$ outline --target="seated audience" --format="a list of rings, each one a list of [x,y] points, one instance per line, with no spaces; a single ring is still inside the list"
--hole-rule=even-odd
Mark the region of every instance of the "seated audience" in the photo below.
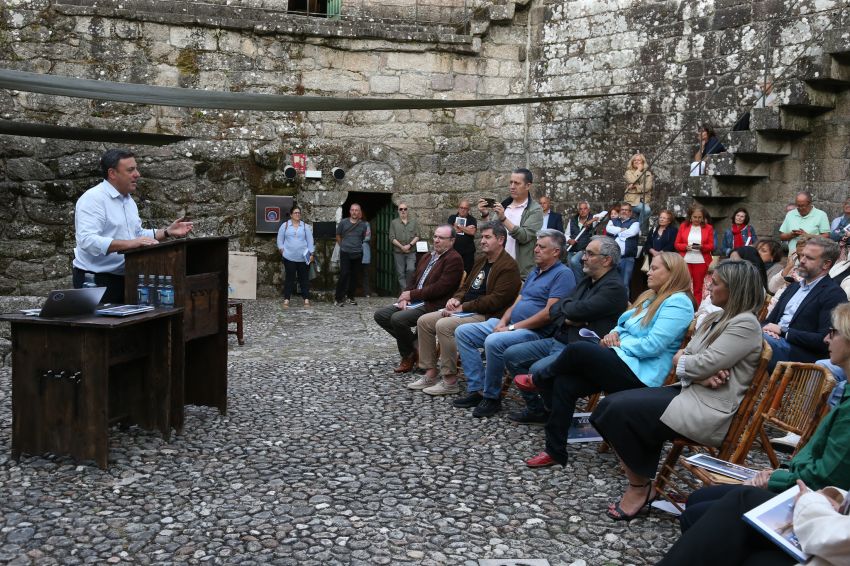
[[[619,259],[619,247],[610,237],[594,236],[586,249],[582,259],[584,275],[573,292],[553,305],[548,314],[557,329],[553,337],[516,344],[504,351],[504,359],[507,369],[512,375],[534,373],[555,360],[566,345],[581,340],[580,329],[588,329],[600,336],[607,334],[616,324],[618,318],[627,308],[625,292],[617,270]],[[526,402],[526,409],[508,416],[510,420],[523,424],[545,424],[549,418],[539,394],[520,391]]]
[[[500,223],[484,223],[481,227],[480,247],[482,252],[460,289],[447,301],[444,309],[423,315],[417,321],[417,331],[419,350],[419,366],[426,373],[406,387],[415,390],[422,390],[429,395],[445,395],[459,392],[457,369],[457,350],[454,334],[457,327],[463,324],[482,322],[492,317],[501,317],[513,303],[522,283],[516,261],[503,250],[507,232]],[[439,343],[439,369],[437,363],[436,343]],[[452,316],[463,314],[468,316]]]
[[[710,155],[725,152],[726,148],[722,145],[712,127],[708,124],[703,124],[698,129],[698,148],[694,155],[691,165],[691,176],[701,175],[705,174],[705,163]]]
[[[850,233],[850,199],[846,199],[843,205],[843,214],[833,219],[830,225],[830,238],[837,242],[846,241]]]
[[[632,209],[629,203],[625,202],[620,204],[620,209],[616,216],[612,215],[611,220],[606,227],[607,234],[614,238],[620,249],[621,255],[618,267],[628,296],[637,250],[638,238],[640,234],[640,226],[638,221],[632,217]]]
[[[578,203],[577,214],[569,219],[565,234],[568,246],[567,261],[570,267],[573,271],[577,281],[583,276],[581,259],[584,251],[593,236],[593,230],[596,221],[591,214],[590,205],[585,199]]]
[[[720,250],[722,257],[729,257],[733,249],[748,246],[756,246],[758,239],[754,229],[750,224],[750,218],[746,208],[738,208],[733,215],[733,219],[732,226],[724,232],[723,239]]]
[[[531,375],[518,375],[514,381],[518,388],[530,392],[539,390],[551,414],[545,427],[546,437],[545,451],[525,462],[530,467],[542,467],[557,464],[565,465],[567,461],[567,438],[577,398],[604,391],[608,394],[628,389],[661,386],[669,370],[672,360],[693,318],[694,307],[690,289],[690,280],[685,263],[680,256],[670,252],[664,252],[653,258],[648,277],[649,289],[635,300],[635,308],[627,311],[619,318],[618,325],[597,344],[585,341],[575,341],[562,350],[557,359]]]
[[[561,214],[551,210],[551,199],[547,196],[542,196],[538,201],[543,211],[543,222],[542,229],[552,229],[564,232],[563,218]]]
[[[549,336],[554,330],[548,312],[552,305],[572,292],[576,285],[572,271],[561,262],[566,246],[563,233],[555,230],[540,230],[534,251],[535,267],[529,274],[514,304],[499,318],[491,318],[484,322],[459,326],[455,332],[455,340],[460,354],[463,370],[467,380],[467,395],[453,401],[454,406],[460,408],[474,408],[473,417],[489,417],[501,410],[501,395],[505,366],[503,358],[504,351],[512,345]],[[483,346],[486,359],[486,371],[479,350]]]
[[[796,500],[793,519],[794,531],[804,551],[817,557],[810,564],[839,566],[850,562],[846,500],[840,505],[832,505],[822,499],[834,493],[828,486],[850,487],[850,390],[837,406],[824,418],[807,444],[791,460],[787,468],[763,471],[743,486],[715,486],[698,490],[689,497],[686,510],[680,518],[683,534],[658,565],[662,566],[736,564],[792,565],[796,562],[742,519],[743,514],[796,484],[801,486],[802,495]],[[831,314],[832,329],[826,338],[831,361],[847,370],[850,366],[850,304],[841,304]]]
[[[702,299],[704,280],[712,260],[711,253],[714,249],[714,232],[712,226],[706,222],[706,211],[704,206],[694,203],[688,211],[688,220],[681,225],[678,231],[675,243],[675,248],[684,258],[693,283],[692,291],[698,306]]]
[[[435,230],[433,240],[433,252],[423,255],[411,280],[399,296],[395,304],[380,309],[374,313],[375,322],[396,339],[398,350],[401,356],[401,363],[393,372],[406,373],[414,369],[418,356],[415,346],[415,337],[411,329],[422,315],[440,309],[456,290],[460,283],[463,273],[463,264],[461,256],[453,249],[454,237],[454,227],[449,225],[440,225]],[[409,308],[420,303],[416,308]]]
[[[828,272],[839,256],[838,244],[826,238],[816,237],[808,240],[800,254],[798,272],[802,280],[791,284],[782,294],[772,312],[768,315],[763,328],[765,338],[771,346],[773,353],[769,367],[770,372],[779,361],[813,362],[825,356],[828,351],[823,341],[829,329],[830,312],[838,304],[847,302],[847,296],[835,282],[828,277]]]
[[[676,252],[674,245],[678,231],[675,225],[675,217],[671,211],[667,209],[663,209],[659,213],[657,226],[650,232],[646,244],[647,252],[653,257],[664,251]]]
[[[781,243],[772,238],[766,238],[759,241],[756,248],[765,266],[768,282],[778,272],[782,270],[783,266],[783,249]]]
[[[757,313],[764,301],[764,286],[761,276],[753,264],[742,261],[726,261],[715,268],[711,282],[711,302],[722,310],[710,315],[685,348],[675,355],[672,362],[680,383],[669,387],[644,387],[611,394],[604,397],[589,420],[619,456],[629,485],[620,502],[609,507],[608,515],[615,520],[630,520],[654,499],[652,484],[665,441],[682,436],[709,446],[719,447],[752,380],[762,351],[762,341]]]

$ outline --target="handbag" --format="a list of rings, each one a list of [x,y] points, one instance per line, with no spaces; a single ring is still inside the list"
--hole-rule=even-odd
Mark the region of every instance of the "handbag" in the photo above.
[[[336,243],[333,249],[331,256],[331,263],[338,264],[339,264],[340,258],[340,247],[338,243]]]
[[[310,263],[309,270],[309,280],[313,280],[317,278],[320,272],[320,268],[318,262],[314,261]]]
[[[651,261],[651,256],[650,254],[646,254],[645,253],[643,262],[640,268],[642,272],[647,273],[649,272]]]

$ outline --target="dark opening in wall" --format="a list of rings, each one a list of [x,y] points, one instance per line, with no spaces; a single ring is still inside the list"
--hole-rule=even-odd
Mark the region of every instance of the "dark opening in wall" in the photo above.
[[[306,15],[325,17],[327,16],[327,8],[328,0],[289,0],[287,12],[298,13]]]

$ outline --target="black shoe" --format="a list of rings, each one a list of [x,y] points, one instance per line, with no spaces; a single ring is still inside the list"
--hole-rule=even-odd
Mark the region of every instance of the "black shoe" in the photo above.
[[[344,307],[345,305],[346,304],[342,301],[336,301],[335,304],[338,307]]]
[[[357,303],[354,298],[349,298],[348,300],[348,304],[351,305],[357,305]]]
[[[483,401],[483,397],[479,392],[474,392],[462,397],[457,398],[453,401],[453,405],[458,408],[469,408],[476,407]]]
[[[530,412],[527,410],[510,413],[507,418],[516,423],[521,424],[543,426],[547,423],[550,414],[547,412]]]
[[[479,418],[492,416],[498,413],[501,409],[501,399],[496,399],[484,398],[475,408],[472,413],[474,417]]]

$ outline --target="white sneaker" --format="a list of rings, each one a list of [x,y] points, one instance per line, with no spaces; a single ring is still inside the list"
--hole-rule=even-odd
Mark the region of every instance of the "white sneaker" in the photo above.
[[[794,433],[789,432],[784,436],[771,439],[770,442],[773,445],[777,445],[795,450],[800,440],[800,436]]]
[[[438,383],[440,379],[438,375],[430,378],[425,375],[423,375],[413,382],[408,384],[406,388],[413,390],[422,390],[426,388],[430,387]]]
[[[456,394],[460,392],[460,384],[456,381],[455,383],[449,384],[444,380],[440,379],[439,383],[427,388],[423,389],[424,393],[435,396],[444,395]]]

